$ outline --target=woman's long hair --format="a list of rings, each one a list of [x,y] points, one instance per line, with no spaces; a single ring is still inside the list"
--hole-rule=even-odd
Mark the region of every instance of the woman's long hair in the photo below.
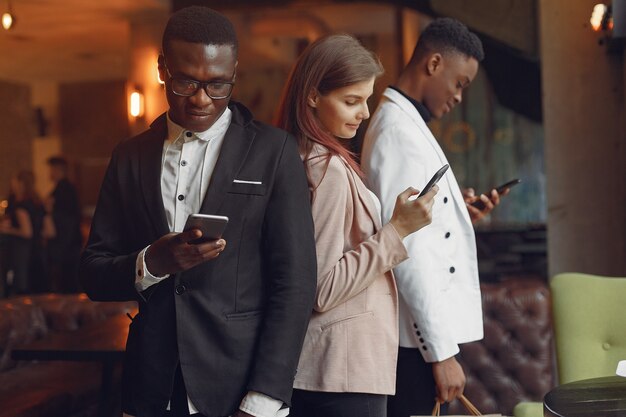
[[[375,54],[365,48],[353,36],[342,34],[324,36],[307,47],[298,59],[291,72],[284,89],[275,120],[276,126],[286,130],[297,138],[300,150],[307,160],[315,142],[322,145],[331,152],[327,157],[328,161],[331,155],[340,155],[362,177],[362,172],[353,153],[346,149],[339,140],[326,130],[314,113],[314,109],[307,104],[308,93],[315,91],[324,96],[334,90],[378,77],[383,73],[383,67]],[[312,191],[317,187],[308,178]]]

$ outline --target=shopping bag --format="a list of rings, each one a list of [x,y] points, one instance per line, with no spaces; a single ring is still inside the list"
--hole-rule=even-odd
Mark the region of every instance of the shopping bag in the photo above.
[[[497,417],[505,417],[500,414],[483,414],[462,394],[458,399],[472,416]],[[440,416],[440,409],[441,403],[438,401],[436,401],[431,416]],[[464,417],[462,416],[448,415],[451,417]],[[410,416],[413,417],[431,417],[429,416]]]

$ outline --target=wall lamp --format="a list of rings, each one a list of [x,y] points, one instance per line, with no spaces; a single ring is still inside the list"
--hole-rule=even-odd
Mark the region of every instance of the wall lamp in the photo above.
[[[590,20],[591,27],[594,31],[598,32],[612,29],[613,23],[610,6],[600,3],[594,6]]]
[[[626,0],[613,0],[608,4],[599,3],[594,6],[591,16],[590,21],[591,26],[594,31],[604,35],[599,40],[599,44],[607,46],[607,52],[611,53],[622,51],[626,37]]]
[[[7,10],[2,14],[1,21],[2,27],[7,31],[13,28],[14,28],[16,20],[13,12],[12,9],[11,1],[7,0]]]
[[[138,118],[143,117],[145,110],[144,96],[139,87],[135,87],[131,92],[129,96],[129,111],[130,115],[134,118]]]

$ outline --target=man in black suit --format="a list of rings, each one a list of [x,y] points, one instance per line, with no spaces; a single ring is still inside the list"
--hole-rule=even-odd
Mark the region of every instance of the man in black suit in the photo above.
[[[46,246],[48,259],[48,274],[52,290],[56,292],[73,293],[79,290],[77,277],[78,265],[82,243],[82,237],[80,228],[81,218],[80,206],[77,192],[75,187],[68,179],[68,164],[66,159],[60,156],[54,156],[47,160],[51,180],[55,183],[55,187],[46,202],[46,209],[51,215],[56,233],[53,238],[49,239]]]
[[[283,131],[256,122],[244,105],[229,101],[237,70],[237,39],[231,22],[219,13],[204,7],[189,7],[173,13],[165,29],[158,70],[164,82],[170,111],[155,120],[147,131],[116,146],[103,182],[88,242],[81,261],[81,276],[88,294],[94,300],[139,300],[139,312],[130,326],[123,380],[123,412],[138,416],[177,416],[197,413],[209,417],[286,415],[302,342],[312,308],[316,282],[315,246],[307,183],[295,139]],[[196,212],[229,216],[229,222],[221,239],[200,243],[194,241],[202,235],[198,229],[182,231],[188,214]]]

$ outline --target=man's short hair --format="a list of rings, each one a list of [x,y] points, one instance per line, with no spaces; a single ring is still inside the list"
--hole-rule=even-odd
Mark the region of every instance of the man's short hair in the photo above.
[[[455,19],[451,18],[437,18],[429,24],[420,36],[414,51],[411,61],[419,61],[425,54],[436,52],[443,54],[453,52],[460,53],[468,57],[474,58],[479,62],[484,59],[484,53],[482,43],[476,34],[470,32],[466,25]]]
[[[199,6],[192,6],[181,9],[173,14],[169,19],[164,32],[162,42],[163,54],[167,53],[169,42],[175,40],[208,45],[227,45],[232,47],[236,57],[238,48],[238,42],[235,30],[230,20],[220,13],[207,7]]]
[[[67,168],[68,164],[68,162],[64,157],[60,156],[54,156],[47,159],[47,164],[51,166],[59,167],[63,168]]]

